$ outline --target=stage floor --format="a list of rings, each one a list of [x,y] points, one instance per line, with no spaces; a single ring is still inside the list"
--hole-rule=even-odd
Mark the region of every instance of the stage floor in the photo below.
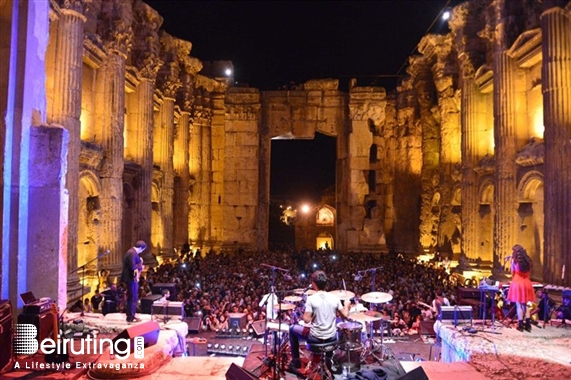
[[[351,360],[359,366],[352,371],[369,371],[381,368],[388,371],[387,379],[396,379],[406,372],[412,371],[419,365],[430,379],[441,380],[524,379],[571,379],[571,326],[559,328],[548,324],[545,329],[534,327],[532,333],[522,332],[496,322],[493,327],[474,320],[475,334],[468,333],[462,326],[442,325],[437,327],[444,341],[440,344],[434,343],[433,339],[416,335],[383,339],[386,350],[394,358],[387,358],[382,362],[370,355],[361,363],[358,351],[356,359],[352,353]],[[246,370],[256,378],[275,379],[274,369],[280,369],[280,378],[287,380],[298,379],[295,375],[283,371],[267,360],[272,351],[272,341],[265,346],[262,338],[234,336],[221,337],[212,332],[189,333],[186,337],[186,356],[175,356],[153,368],[151,373],[139,378],[148,380],[153,379],[193,379],[204,380],[225,379],[230,367]],[[0,375],[0,379],[87,379],[87,370],[73,367],[69,370],[46,370],[21,368]],[[104,355],[92,355],[82,361],[95,363],[107,360]],[[100,333],[99,338],[115,338],[117,333]],[[336,358],[346,362],[342,352],[336,351]],[[37,355],[27,360],[43,361],[43,357]],[[122,326],[109,326],[109,331],[122,328]],[[343,378],[339,373],[334,379]],[[375,336],[375,341],[379,343],[379,336]],[[235,354],[238,346],[241,353]],[[281,361],[290,361],[288,356]],[[283,352],[289,352],[285,346]],[[375,351],[377,357],[382,355]]]

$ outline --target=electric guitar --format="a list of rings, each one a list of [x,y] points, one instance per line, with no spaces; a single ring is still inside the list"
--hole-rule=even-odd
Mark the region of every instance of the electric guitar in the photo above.
[[[141,269],[134,269],[133,273],[134,277],[134,281],[138,283],[142,272],[144,267],[143,259],[144,258],[140,257],[141,263]]]

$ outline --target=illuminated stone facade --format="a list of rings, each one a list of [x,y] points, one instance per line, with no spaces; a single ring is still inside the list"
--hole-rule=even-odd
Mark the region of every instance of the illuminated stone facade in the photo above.
[[[120,271],[122,254],[139,238],[150,243],[143,260],[152,265],[157,258],[173,257],[184,243],[203,250],[266,249],[268,240],[271,139],[312,139],[318,132],[337,139],[336,196],[327,206],[336,221],[304,241],[331,241],[334,248],[349,251],[439,252],[457,257],[461,255],[501,274],[503,261],[514,243],[524,244],[534,259],[534,279],[569,286],[571,263],[571,142],[571,6],[569,1],[519,2],[492,0],[469,1],[453,9],[449,34],[423,36],[396,91],[360,86],[354,80],[348,93],[340,91],[337,79],[310,80],[293,91],[266,91],[229,85],[233,81],[219,72],[201,73],[205,64],[191,54],[192,44],[162,31],[162,17],[142,1],[56,0],[45,2],[8,0],[0,3],[0,98],[2,110],[3,182],[2,297],[17,302],[18,294],[30,289],[43,296],[69,300],[80,297],[80,278],[90,287],[99,284],[98,270],[107,269],[113,279]],[[46,263],[41,272],[30,269],[30,262]],[[36,224],[39,214],[53,222]]]

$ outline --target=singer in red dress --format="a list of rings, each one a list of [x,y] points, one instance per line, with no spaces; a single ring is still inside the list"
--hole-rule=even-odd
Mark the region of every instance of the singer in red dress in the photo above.
[[[525,249],[520,245],[514,245],[513,249],[510,266],[512,277],[508,293],[507,300],[516,303],[516,307],[518,319],[518,325],[517,330],[531,332],[531,326],[530,313],[526,303],[535,301],[535,294],[530,279],[531,270],[532,266],[532,262]],[[522,321],[525,315],[525,327]]]

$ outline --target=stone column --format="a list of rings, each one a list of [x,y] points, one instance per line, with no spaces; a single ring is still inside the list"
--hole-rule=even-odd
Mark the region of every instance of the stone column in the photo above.
[[[83,46],[83,27],[86,19],[83,13],[83,1],[66,2],[62,5],[70,8],[62,8],[59,15],[57,32],[54,39],[55,51],[53,86],[53,90],[47,116],[48,122],[61,125],[68,131],[69,141],[67,161],[66,185],[69,199],[68,232],[67,248],[68,254],[67,267],[68,275],[68,291],[72,300],[81,288],[77,271],[78,263],[78,229],[79,207],[79,156],[81,147],[80,134],[81,94],[82,86]],[[95,270],[98,263],[94,262],[89,269]]]
[[[200,107],[195,104],[193,112],[192,123],[190,127],[189,167],[189,174],[190,178],[189,183],[190,192],[189,199],[189,243],[194,246],[201,240],[201,235],[200,230],[202,223],[200,218],[201,200],[201,187],[202,147],[202,126],[200,114],[201,114]]]
[[[175,205],[174,209],[175,217],[174,243],[179,248],[184,244],[189,242],[190,225],[191,179],[191,158],[196,158],[191,141],[191,116],[192,108],[195,97],[195,76],[202,68],[202,63],[197,59],[186,55],[182,60],[181,88],[178,93],[177,102],[181,112],[179,119],[175,136],[175,141],[174,170],[178,177],[177,186],[175,189]]]
[[[129,3],[117,2],[118,8],[110,7],[107,14],[99,20],[99,30],[104,41],[104,48],[109,53],[98,72],[98,83],[96,91],[96,117],[100,126],[100,137],[96,135],[96,141],[101,144],[104,152],[104,157],[100,174],[102,187],[100,199],[102,215],[101,220],[101,236],[100,247],[101,251],[110,250],[110,254],[102,258],[102,264],[111,270],[110,276],[118,276],[122,266],[123,248],[121,244],[122,228],[123,179],[124,159],[124,140],[123,133],[124,129],[125,97],[125,63],[131,40],[131,27],[119,15],[121,4],[129,7]]]
[[[211,208],[211,235],[210,237],[211,243],[218,251],[223,238],[224,221],[223,214],[223,204],[225,201],[224,175],[225,157],[225,123],[224,90],[217,87],[212,93],[212,112],[211,135],[212,169]]]
[[[477,223],[479,199],[478,198],[478,188],[476,172],[474,170],[477,158],[477,150],[478,114],[478,90],[474,82],[473,73],[464,71],[461,81],[461,89],[462,93],[461,106],[462,146],[463,157],[462,161],[463,165],[462,190],[462,229],[463,233],[462,244],[462,250],[468,258],[475,259],[479,256]]]
[[[153,173],[153,131],[154,127],[153,108],[154,103],[153,98],[154,90],[155,86],[154,79],[143,76],[136,90],[136,99],[138,115],[136,129],[137,133],[133,143],[133,157],[141,167],[140,181],[139,186],[135,189],[137,201],[135,205],[135,214],[136,220],[134,231],[136,239],[140,239],[146,242],[150,246],[142,254],[145,265],[153,265],[156,261],[150,248],[151,244],[151,223],[152,207],[151,196]]]
[[[159,121],[156,127],[157,131],[160,136],[160,149],[161,151],[159,164],[163,174],[163,179],[161,195],[161,215],[163,230],[163,236],[160,255],[166,255],[170,257],[174,255],[173,248],[173,200],[174,188],[173,150],[174,140],[174,118],[175,88],[168,89],[163,86],[163,92],[165,96],[159,112]]]
[[[516,177],[517,173],[515,160],[516,148],[516,125],[517,127],[514,78],[516,66],[507,53],[507,23],[504,18],[505,4],[503,0],[498,0],[495,5],[497,25],[496,26],[497,34],[494,39],[493,77],[493,103],[495,152],[496,164],[495,173],[496,185],[494,193],[494,206],[495,210],[494,221],[494,266],[498,261],[503,262],[503,258],[511,253],[512,246],[516,243],[517,189]]]
[[[145,265],[153,265],[157,263],[151,248],[151,226],[152,204],[151,200],[153,173],[153,141],[154,119],[154,95],[157,73],[162,63],[159,57],[160,49],[158,31],[162,21],[157,12],[142,2],[135,2],[134,13],[135,36],[132,57],[134,65],[139,71],[140,81],[135,92],[136,99],[134,107],[136,114],[135,138],[128,143],[132,146],[132,153],[134,161],[140,165],[141,169],[139,186],[134,189],[136,193],[134,234],[136,239],[146,241],[149,247],[142,254]]]
[[[411,58],[410,65],[407,71],[414,77],[414,90],[419,103],[420,121],[422,128],[422,161],[421,184],[422,188],[420,209],[420,246],[425,251],[433,251],[438,248],[438,233],[440,218],[440,203],[433,206],[433,200],[437,192],[441,191],[439,176],[440,156],[440,126],[433,116],[432,110],[437,100],[432,96],[435,92],[433,76],[430,67],[430,55],[426,57],[420,56]],[[420,46],[428,46],[421,43]]]
[[[174,190],[174,215],[173,219],[174,223],[174,244],[179,249],[184,243],[188,242],[189,206],[189,135],[190,113],[187,111],[182,111],[179,118],[176,128],[177,132],[175,133],[174,150],[176,153],[174,156],[174,170],[178,180],[175,182],[176,186]]]
[[[571,239],[569,238],[571,230],[571,173],[568,166],[571,161],[571,17],[571,3],[564,9],[554,6],[552,2],[544,2],[545,9],[541,17],[543,59],[542,64],[544,121],[545,131],[545,179],[544,183],[545,205],[545,243],[544,248],[545,256],[543,281],[553,285],[571,286]]]
[[[202,151],[200,152],[201,156],[200,184],[201,206],[200,211],[201,231],[200,236],[203,244],[209,244],[211,237],[211,192],[212,174],[211,170],[212,166],[212,153],[211,136],[212,130],[211,125],[212,117],[212,113],[211,109],[203,106],[202,111],[201,130]],[[204,104],[210,105],[209,98]]]

